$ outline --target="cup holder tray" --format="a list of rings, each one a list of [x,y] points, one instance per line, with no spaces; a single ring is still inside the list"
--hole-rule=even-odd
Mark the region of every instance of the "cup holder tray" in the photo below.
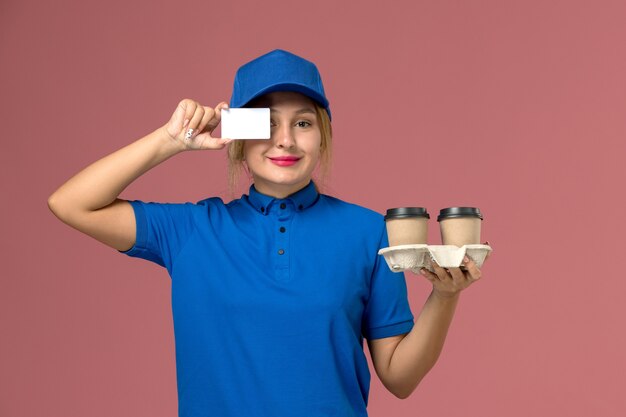
[[[431,259],[435,260],[439,266],[446,268],[460,267],[465,254],[475,262],[478,267],[482,266],[486,258],[492,249],[489,245],[477,244],[464,245],[460,247],[453,245],[437,245],[414,244],[410,245],[401,245],[384,248],[379,250],[378,254],[383,256],[389,268],[394,272],[399,272],[409,270],[417,274],[422,267],[432,271],[430,264]]]

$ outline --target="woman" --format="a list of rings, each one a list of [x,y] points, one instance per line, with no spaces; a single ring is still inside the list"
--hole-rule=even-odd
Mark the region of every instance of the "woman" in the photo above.
[[[64,222],[129,256],[144,258],[165,267],[172,278],[172,304],[175,336],[179,411],[180,416],[366,416],[370,377],[362,342],[366,337],[377,375],[391,393],[405,399],[434,364],[441,351],[460,291],[480,277],[480,271],[471,260],[465,260],[466,273],[459,268],[443,269],[434,264],[435,274],[422,271],[433,284],[433,290],[415,323],[408,303],[404,276],[392,273],[376,251],[389,245],[382,215],[319,192],[312,178],[317,165],[327,165],[331,143],[330,108],[316,66],[308,60],[277,49],[242,66],[236,74],[230,107],[269,107],[271,112],[271,139],[232,141],[210,136],[228,105],[223,101],[213,109],[188,99],[181,101],[168,123],[145,137],[90,165],[59,188],[49,199],[50,209]],[[195,203],[146,203],[139,200],[124,201],[116,196],[140,175],[172,156],[188,150],[222,149],[228,145],[232,180],[242,166],[254,180],[247,195],[227,203],[213,196]]]

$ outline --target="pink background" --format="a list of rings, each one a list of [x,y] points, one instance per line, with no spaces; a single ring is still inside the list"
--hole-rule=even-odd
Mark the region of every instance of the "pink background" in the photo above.
[[[0,416],[6,417],[49,416],[175,416],[177,404],[170,285],[166,270],[147,262],[126,257],[58,221],[47,208],[47,197],[80,169],[165,124],[180,99],[189,97],[211,106],[229,98],[235,69],[241,64],[274,48],[285,48],[313,60],[321,70],[333,111],[335,135],[334,171],[328,194],[378,210],[405,205],[425,206],[433,214],[450,205],[476,205],[484,212],[483,240],[489,240],[495,251],[483,269],[483,280],[464,291],[440,361],[409,399],[399,400],[385,390],[373,372],[369,411],[371,416],[622,416],[626,411],[624,387],[626,341],[623,267],[619,263],[624,233],[623,190],[626,123],[626,7],[624,1],[406,1],[402,2],[280,1],[46,1],[2,0],[0,7],[0,79],[4,151],[0,152],[2,188],[2,272],[0,292]],[[120,198],[168,202],[196,201],[214,195],[227,197],[224,152],[185,152],[155,168],[125,189]],[[430,289],[423,277],[407,274],[411,306],[417,315]],[[439,244],[437,222],[431,219],[430,243]]]

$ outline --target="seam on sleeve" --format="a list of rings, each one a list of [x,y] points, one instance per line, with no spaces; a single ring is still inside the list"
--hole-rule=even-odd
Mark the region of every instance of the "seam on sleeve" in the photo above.
[[[136,214],[136,230],[141,233],[136,233],[136,244],[138,243],[139,248],[148,249],[146,246],[147,242],[147,221],[144,207],[140,204],[136,204],[137,210],[140,214],[138,217]]]
[[[369,340],[376,339],[394,336],[401,334],[407,333],[413,328],[414,324],[414,319],[412,318],[398,323],[367,329],[367,334],[364,336]]]
[[[128,201],[133,209],[135,221],[136,230],[135,241],[132,247],[127,250],[123,251],[118,250],[121,254],[131,255],[135,254],[139,252],[146,252],[147,249],[145,245],[146,244],[147,224],[145,213],[142,204],[135,200],[130,200]]]

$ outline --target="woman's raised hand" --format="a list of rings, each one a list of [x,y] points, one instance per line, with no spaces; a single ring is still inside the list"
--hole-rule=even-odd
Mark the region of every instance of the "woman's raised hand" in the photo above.
[[[211,136],[212,133],[219,124],[221,119],[221,110],[228,107],[227,103],[221,102],[214,108],[202,106],[201,104],[191,99],[183,99],[178,105],[169,121],[164,127],[165,130],[171,139],[181,144],[185,150],[221,149],[232,140],[225,138],[215,138]]]

